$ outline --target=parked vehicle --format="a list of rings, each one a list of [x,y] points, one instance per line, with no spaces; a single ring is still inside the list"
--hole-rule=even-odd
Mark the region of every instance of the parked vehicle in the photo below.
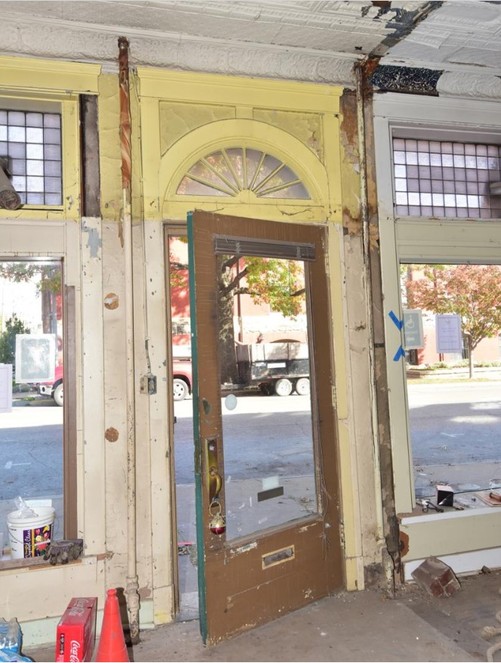
[[[308,344],[295,341],[284,340],[270,343],[259,343],[244,345],[237,345],[237,359],[240,379],[242,384],[246,386],[257,385],[264,395],[288,396],[294,391],[300,395],[308,395],[310,392]]]
[[[173,388],[174,400],[179,401],[184,399],[191,394],[192,388],[192,371],[190,359],[174,359],[173,366]],[[58,407],[63,405],[63,365],[57,365],[55,371],[55,377],[53,382],[41,383],[37,384],[38,392],[42,395],[49,396],[53,398]]]
[[[192,391],[192,366],[191,359],[174,358],[173,363],[173,395],[174,401],[183,401]]]
[[[43,395],[52,397],[58,406],[63,406],[63,364],[58,364],[55,369],[55,376],[53,382],[39,383],[38,385],[38,392]]]
[[[242,386],[257,386],[263,393],[268,395],[275,394],[281,396],[288,396],[294,391],[301,395],[309,394],[310,387],[307,348],[305,344],[293,342],[276,343],[239,346],[237,353]],[[173,358],[173,397],[175,401],[182,401],[192,393],[192,363],[190,358]],[[55,377],[53,382],[41,383],[37,385],[39,394],[52,397],[58,406],[63,406],[63,365],[57,365],[55,371]]]
[[[286,340],[269,343],[242,345],[237,345],[237,358],[240,382],[240,388],[258,388],[266,395],[288,396],[295,391],[298,395],[308,395],[310,392],[308,344]],[[192,393],[192,363],[190,358],[182,358],[174,357],[173,362],[173,397],[175,401],[182,401]]]

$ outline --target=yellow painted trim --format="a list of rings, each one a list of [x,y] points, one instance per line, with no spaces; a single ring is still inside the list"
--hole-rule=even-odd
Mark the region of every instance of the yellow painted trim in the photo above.
[[[33,108],[33,103],[43,105],[44,100],[58,104],[62,118],[62,155],[63,198],[61,206],[27,206],[15,211],[0,209],[0,219],[48,219],[57,220],[78,219],[80,215],[80,161],[78,96],[72,92],[81,92],[96,93],[98,77],[101,67],[97,65],[86,65],[78,63],[59,62],[26,58],[0,57],[0,106],[2,95],[10,104],[15,101],[21,109],[25,103],[27,108]]]
[[[63,207],[46,207],[27,206],[13,211],[4,209],[0,209],[0,220],[10,220],[15,221],[19,219],[38,221],[37,220],[43,221],[47,220],[64,222],[77,216],[73,214],[69,217],[67,213]]]
[[[121,177],[121,156],[119,134],[119,86],[118,75],[110,74],[105,74],[99,77],[99,122],[98,126],[99,138],[99,161],[101,192],[101,212],[103,219],[107,222],[118,222],[120,218],[123,200],[123,195]],[[134,182],[132,189],[134,196],[141,190],[140,183],[136,187]],[[133,161],[140,158],[133,153]],[[131,80],[135,82],[135,77]]]
[[[164,195],[159,195],[164,202],[163,207],[167,201],[183,202],[186,197],[177,195],[176,190],[182,178],[192,165],[212,151],[219,149],[240,146],[260,149],[275,156],[291,167],[303,182],[311,196],[311,200],[291,201],[283,199],[259,199],[257,206],[273,209],[279,205],[284,208],[296,208],[323,207],[322,202],[328,199],[328,187],[327,174],[323,165],[313,153],[296,138],[282,130],[262,122],[251,120],[237,119],[235,120],[222,120],[205,125],[191,132],[176,142],[172,148],[162,157],[158,175],[160,193],[164,190]],[[254,209],[254,205],[239,198],[193,196],[187,201],[191,208],[211,203],[226,207],[232,206],[231,199],[237,205],[247,203],[247,210]]]
[[[63,201],[66,218],[76,219],[80,218],[81,210],[80,154],[79,133],[79,107],[76,99],[62,102],[62,145]]]
[[[341,161],[342,155],[340,139],[340,121],[339,116],[329,114],[323,116],[323,140],[325,167],[328,174],[328,196],[330,211],[337,221],[342,222],[342,178]]]
[[[364,581],[362,559],[360,558],[351,558],[347,557],[345,560],[345,582],[347,591],[358,591],[364,589]]]
[[[161,219],[161,206],[159,184],[159,169],[161,161],[160,140],[160,108],[158,99],[144,98],[140,102],[142,141],[142,164],[144,209],[145,219]],[[186,211],[183,217],[176,217],[186,220]]]
[[[255,108],[272,108],[278,110],[286,110],[335,113],[339,111],[339,98],[343,91],[342,87],[310,83],[258,79],[224,75],[178,72],[142,67],[138,67],[137,71],[140,82],[140,93],[142,97],[148,97],[195,103],[224,104],[235,106],[251,106]]]
[[[271,205],[252,205],[240,203],[231,203],[228,198],[217,202],[207,202],[206,198],[194,205],[187,202],[165,202],[163,209],[163,220],[186,222],[187,213],[196,209],[223,214],[274,221],[282,220],[292,223],[296,222],[301,223],[307,222],[326,223],[324,206],[296,206],[282,204],[276,201]]]
[[[79,115],[78,96],[58,98],[61,115],[62,163],[62,204],[58,206],[26,206],[14,211],[4,209],[0,209],[0,219],[40,219],[77,220],[80,216],[80,154],[79,131]],[[1,90],[0,92],[0,107],[1,105]]]
[[[98,89],[97,79],[101,71],[101,65],[27,58],[19,58],[7,56],[0,56],[0,88],[15,90],[44,90],[68,94],[73,92],[97,94]]]

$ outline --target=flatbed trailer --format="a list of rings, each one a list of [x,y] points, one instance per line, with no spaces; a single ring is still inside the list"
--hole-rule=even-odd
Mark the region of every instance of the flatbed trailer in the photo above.
[[[237,344],[237,360],[240,383],[246,386],[257,386],[266,395],[288,396],[295,391],[302,396],[310,393],[309,367],[308,347],[306,343],[294,342],[286,342],[243,344]]]

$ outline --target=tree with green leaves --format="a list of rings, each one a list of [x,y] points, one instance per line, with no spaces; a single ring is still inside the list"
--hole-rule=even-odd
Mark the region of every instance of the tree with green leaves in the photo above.
[[[304,267],[302,262],[284,259],[255,257],[247,256],[243,258],[233,255],[220,257],[219,304],[219,346],[221,361],[221,382],[238,382],[238,373],[235,352],[235,335],[233,321],[236,295],[249,295],[256,305],[267,304],[272,311],[282,313],[285,317],[294,318],[305,309]]]
[[[59,262],[18,261],[18,262],[5,261],[0,263],[0,277],[15,283],[29,282],[37,279],[37,286],[41,296],[42,327],[44,333],[57,333],[56,308],[56,295],[60,293],[62,280],[61,269]]]
[[[268,305],[272,311],[281,313],[291,319],[304,312],[305,302],[304,267],[302,261],[247,256],[225,255],[219,257],[218,308],[219,342],[219,350],[221,362],[221,382],[237,383],[238,373],[235,351],[235,332],[234,328],[235,298],[240,295],[249,295],[256,305]],[[182,294],[184,302],[188,284],[187,265],[182,263],[171,254],[170,259],[170,276],[171,288]]]
[[[5,331],[0,334],[0,363],[10,364],[15,365],[16,334],[29,334],[30,330],[15,314],[5,322]]]
[[[424,278],[408,279],[406,285],[409,308],[419,308],[439,314],[455,314],[461,316],[463,333],[467,339],[470,365],[469,374],[473,377],[473,351],[483,339],[495,337],[501,333],[501,267],[496,265],[479,266],[473,265],[444,266],[439,265],[420,266]]]

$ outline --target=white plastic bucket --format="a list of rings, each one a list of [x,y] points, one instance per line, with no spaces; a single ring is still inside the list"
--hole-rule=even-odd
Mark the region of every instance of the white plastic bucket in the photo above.
[[[7,515],[7,524],[9,535],[11,551],[11,558],[18,559],[37,557],[43,556],[51,541],[55,516],[55,508],[48,506],[31,506],[36,515],[27,518],[22,516],[22,512],[18,511],[13,511]]]

